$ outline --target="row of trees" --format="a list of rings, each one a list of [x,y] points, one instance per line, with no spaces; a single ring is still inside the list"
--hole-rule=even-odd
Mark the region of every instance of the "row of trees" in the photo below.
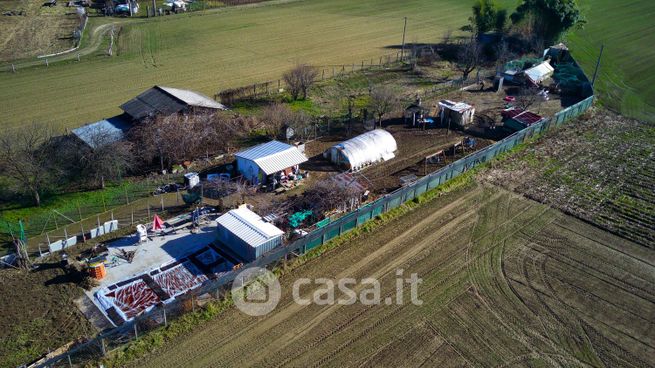
[[[106,181],[116,180],[131,174],[139,175],[154,170],[165,170],[179,163],[221,153],[230,153],[240,148],[245,140],[254,134],[263,135],[270,139],[285,139],[286,128],[291,128],[301,136],[307,133],[315,122],[307,113],[291,111],[286,105],[274,104],[265,108],[260,117],[236,115],[227,113],[191,113],[183,115],[177,114],[152,118],[134,125],[127,134],[126,139],[115,141],[111,132],[98,129],[88,137],[89,145],[71,135],[58,137],[48,125],[32,124],[29,128],[4,132],[0,137],[0,176],[7,185],[2,195],[29,195],[37,207],[41,204],[43,193],[74,189],[87,189],[104,188]]]
[[[542,38],[545,43],[552,44],[559,40],[565,32],[572,28],[584,26],[585,21],[575,0],[522,0],[510,17],[513,25],[517,30],[529,32],[524,36],[533,36],[537,35]],[[492,31],[503,34],[506,30],[508,23],[508,12],[497,5],[494,0],[477,0],[472,9],[472,15],[469,19],[469,24],[462,28],[471,32],[476,36]]]
[[[462,39],[456,44],[455,64],[465,80],[485,58],[493,57],[499,63],[503,63],[509,60],[512,55],[508,35],[515,42],[520,44],[517,48],[523,53],[530,50],[540,52],[548,45],[556,43],[569,29],[582,27],[585,22],[575,0],[523,0],[512,14],[508,16],[508,11],[498,6],[494,0],[477,0],[472,8],[472,14],[467,25],[463,26],[462,30],[470,32],[470,37]],[[481,41],[483,35],[492,31],[496,33],[497,42],[493,43]],[[449,35],[444,42],[450,42]]]

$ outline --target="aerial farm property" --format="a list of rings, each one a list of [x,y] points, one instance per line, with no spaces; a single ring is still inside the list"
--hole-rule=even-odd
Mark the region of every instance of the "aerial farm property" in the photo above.
[[[646,0],[617,4],[604,0],[504,1],[384,1],[136,0],[44,2],[9,0],[0,9],[0,95],[6,107],[0,145],[0,367],[176,367],[243,366],[644,367],[654,366],[655,238],[653,130],[650,60],[644,20],[655,10]],[[243,302],[273,306],[261,315],[243,308]],[[341,286],[343,280],[355,280],[348,295]]]

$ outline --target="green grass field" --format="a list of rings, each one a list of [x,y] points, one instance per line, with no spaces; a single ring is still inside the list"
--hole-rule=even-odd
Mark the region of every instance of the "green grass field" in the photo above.
[[[104,56],[101,51],[83,58],[81,62],[64,62],[20,71],[16,74],[0,73],[0,98],[4,103],[4,125],[14,127],[32,121],[52,122],[62,127],[73,127],[120,112],[117,106],[150,86],[157,84],[194,89],[212,96],[219,89],[279,78],[283,72],[298,62],[320,65],[357,63],[398,51],[386,47],[400,44],[402,39],[403,16],[408,16],[407,42],[436,40],[448,29],[456,29],[464,23],[470,11],[470,3],[457,0],[442,0],[437,7],[432,0],[415,0],[399,2],[395,0],[365,0],[354,2],[347,0],[323,1],[309,0],[299,2],[243,9],[235,8],[204,15],[192,14],[161,18],[124,27],[120,32],[117,55],[111,58]]]
[[[611,0],[585,0],[580,3],[588,22],[584,29],[569,35],[568,40],[569,46],[589,77],[592,77],[601,44],[605,45],[596,90],[602,102],[611,108],[631,117],[655,121],[655,74],[652,69],[655,62],[655,50],[652,46],[655,42],[655,2],[648,0],[615,1]]]
[[[105,47],[83,57],[81,62],[68,61],[24,69],[15,74],[0,72],[0,98],[3,102],[3,126],[14,128],[33,121],[53,123],[60,127],[70,128],[118,113],[120,104],[154,84],[194,89],[211,96],[220,89],[278,78],[286,70],[298,62],[320,65],[357,63],[397,51],[386,47],[401,44],[402,18],[408,16],[407,42],[427,42],[437,40],[448,29],[455,30],[465,23],[470,13],[470,2],[457,0],[416,0],[404,1],[390,0],[332,1],[306,0],[249,8],[235,8],[159,18],[153,20],[119,21],[123,26],[119,33],[115,57],[104,56]],[[651,48],[655,4],[647,0],[636,0],[618,3],[611,0],[584,0],[582,4],[588,23],[584,29],[568,37],[574,53],[588,73],[592,74],[599,45],[605,42],[606,48],[598,86],[604,103],[629,115],[653,120],[655,115],[655,76],[648,68],[655,60],[655,51]],[[106,23],[107,19],[94,19],[95,24]],[[503,0],[504,5],[513,6],[515,1]]]

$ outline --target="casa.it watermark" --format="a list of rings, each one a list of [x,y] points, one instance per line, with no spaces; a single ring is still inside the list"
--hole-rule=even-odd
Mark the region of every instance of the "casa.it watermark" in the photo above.
[[[423,303],[418,296],[418,288],[422,281],[415,272],[405,276],[403,269],[397,269],[395,275],[395,290],[383,297],[382,285],[378,279],[371,277],[361,279],[349,278],[332,279],[328,278],[299,278],[292,284],[292,293],[293,301],[300,305],[350,305],[358,303],[365,305],[402,305],[408,303],[419,306]],[[238,274],[232,286],[232,298],[238,309],[251,316],[263,316],[274,310],[281,298],[281,286],[276,276],[271,272],[263,268],[254,267],[246,269]]]

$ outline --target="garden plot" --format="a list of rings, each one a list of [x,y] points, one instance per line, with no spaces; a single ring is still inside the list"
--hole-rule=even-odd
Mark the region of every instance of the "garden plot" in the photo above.
[[[649,247],[655,247],[655,154],[653,150],[655,139],[655,126],[651,123],[630,120],[604,110],[600,110],[585,118],[548,133],[544,138],[529,146],[526,150],[513,155],[511,159],[490,173],[489,180],[513,189],[541,202],[545,202],[633,241]]]

